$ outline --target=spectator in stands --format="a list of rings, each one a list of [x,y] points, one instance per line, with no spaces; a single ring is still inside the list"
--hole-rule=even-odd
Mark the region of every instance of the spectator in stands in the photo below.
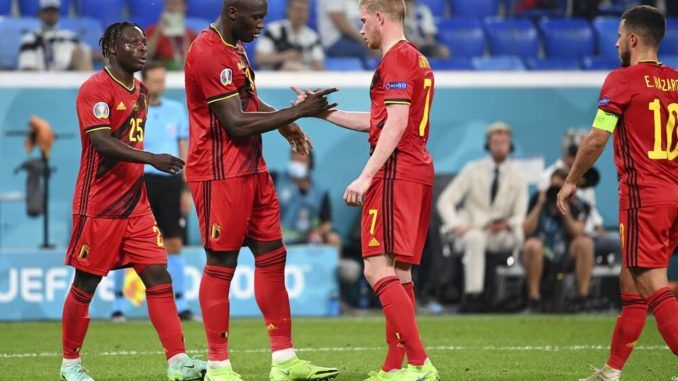
[[[557,9],[559,5],[556,0],[521,0],[515,3],[515,9],[517,13],[525,12],[533,10],[546,10]]]
[[[256,48],[256,61],[260,68],[267,70],[297,71],[302,70],[324,70],[324,52],[317,33],[306,25],[309,17],[309,0],[287,0],[287,20],[274,22],[266,26],[263,36],[258,41]]]
[[[509,156],[513,149],[512,132],[508,125],[502,122],[496,122],[489,127],[486,134],[485,148],[489,153],[489,157],[467,164],[460,173],[441,194],[436,205],[443,223],[442,231],[444,235],[451,236],[458,248],[464,251],[465,275],[465,296],[462,302],[462,310],[473,311],[481,308],[484,303],[481,296],[484,289],[485,277],[485,252],[513,252],[519,249],[523,241],[523,224],[527,208],[527,183],[519,169],[513,164]]]
[[[196,32],[186,27],[186,11],[187,9],[186,0],[165,0],[165,6],[158,23],[147,27],[147,39],[148,59],[161,61],[168,70],[182,70],[184,66],[187,53],[192,42],[197,36]]]
[[[275,182],[281,210],[281,222],[283,230],[283,236],[286,244],[326,244],[341,247],[341,237],[333,230],[331,206],[329,192],[319,183],[312,178],[313,163],[313,155],[301,155],[292,151],[287,170],[276,176]]]
[[[621,246],[619,236],[617,231],[609,232],[605,230],[603,218],[597,207],[596,196],[594,187],[581,187],[577,193],[578,198],[586,204],[589,211],[587,215],[585,227],[585,232],[587,236],[594,240],[595,252],[603,256],[613,253],[621,255]],[[544,191],[549,187],[551,176],[555,170],[562,169],[569,172],[574,160],[580,144],[587,132],[583,130],[571,130],[567,131],[561,140],[561,149],[562,155],[560,159],[544,170],[539,188]]]
[[[585,235],[585,222],[588,212],[588,205],[576,196],[571,202],[570,209],[567,214],[561,215],[556,205],[556,196],[567,176],[568,172],[563,169],[556,169],[551,175],[549,187],[536,193],[530,200],[529,211],[524,223],[524,229],[526,240],[523,250],[523,263],[527,276],[528,298],[528,310],[535,311],[541,309],[541,282],[545,269],[550,273],[563,273],[571,271],[574,265],[577,281],[577,298],[575,305],[584,307],[588,298],[590,282],[594,266],[593,243],[589,237]]]
[[[405,30],[407,38],[412,42],[417,45],[421,53],[430,58],[450,58],[450,51],[444,44],[440,44],[437,40],[437,34],[438,32],[433,15],[429,7],[425,4],[418,3],[418,0],[407,0],[407,13],[405,21]]]
[[[572,6],[572,17],[576,17],[585,18],[591,20],[598,16],[600,13],[600,7],[602,0],[574,0]]]
[[[60,0],[40,0],[40,6],[38,16],[41,22],[41,28],[37,31],[26,33],[22,38],[18,61],[18,70],[39,71],[65,71],[69,70],[84,71],[91,71],[93,67],[91,48],[85,44],[80,42],[75,32],[56,28],[60,15]]]
[[[355,57],[361,60],[365,68],[369,67],[369,61],[371,54],[360,32],[361,26],[360,15],[360,11],[357,0],[318,0],[318,9],[317,13],[318,21],[318,26],[321,42],[324,47],[328,57]]]

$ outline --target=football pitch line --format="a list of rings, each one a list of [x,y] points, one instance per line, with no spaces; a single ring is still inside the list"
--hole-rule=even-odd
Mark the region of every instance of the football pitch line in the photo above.
[[[427,350],[436,351],[499,351],[548,352],[595,350],[609,350],[609,346],[605,345],[580,345],[558,346],[544,345],[546,346],[437,346],[427,347]],[[351,352],[384,351],[385,347],[377,346],[372,347],[330,347],[308,348],[294,348],[298,352]],[[102,352],[94,352],[86,353],[87,356],[129,356],[152,355],[163,355],[164,351],[106,351]],[[48,358],[61,357],[61,353],[55,352],[41,352],[39,353],[0,353],[0,358],[6,359],[19,358]],[[634,351],[640,350],[644,351],[665,350],[669,350],[668,346],[662,345],[634,346]],[[249,349],[239,350],[228,350],[232,353],[268,353],[271,349]],[[188,354],[204,354],[207,350],[188,350]]]

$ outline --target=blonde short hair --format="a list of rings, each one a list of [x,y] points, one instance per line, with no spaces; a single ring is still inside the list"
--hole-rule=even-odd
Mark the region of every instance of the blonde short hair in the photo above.
[[[360,0],[359,3],[360,7],[366,9],[371,12],[381,12],[390,16],[391,19],[395,21],[404,21],[407,9],[407,8],[404,0]]]

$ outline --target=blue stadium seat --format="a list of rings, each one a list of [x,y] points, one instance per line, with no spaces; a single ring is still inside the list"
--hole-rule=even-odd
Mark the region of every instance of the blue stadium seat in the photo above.
[[[209,27],[211,23],[211,21],[207,19],[188,17],[186,20],[186,27],[192,30],[197,34],[198,34],[203,30]]]
[[[442,18],[447,14],[447,0],[419,0],[419,3],[424,4],[428,6],[432,12],[434,16]]]
[[[666,32],[665,37],[661,45],[660,52],[660,56],[667,55],[678,55],[678,18],[668,18],[667,21],[667,28]]]
[[[0,0],[0,16],[3,16],[10,15],[13,0]]]
[[[452,57],[465,57],[482,56],[485,52],[485,35],[481,20],[460,18],[456,18],[448,20],[443,20],[438,25],[438,37],[441,42],[448,46],[451,52]]]
[[[357,58],[326,58],[325,67],[327,71],[362,71],[364,70],[362,62]]]
[[[485,20],[485,28],[488,38],[490,51],[492,55],[515,55],[523,57],[535,57],[538,55],[540,42],[538,32],[533,23],[528,19],[515,19],[505,20],[497,18],[489,18]]]
[[[474,69],[478,71],[525,71],[526,68],[521,58],[516,56],[495,56],[493,57],[474,57],[471,62]]]
[[[609,57],[585,57],[582,61],[582,65],[584,70],[593,71],[610,71],[620,67],[620,62],[619,58]]]
[[[78,36],[81,41],[87,44],[94,49],[98,49],[99,40],[103,33],[104,29],[100,21],[96,19],[85,17],[80,17],[78,18],[64,18],[59,21],[59,26],[60,28],[74,31]]]
[[[39,10],[39,6],[40,0],[18,0],[18,3],[20,14],[25,17],[33,17],[37,16]],[[70,7],[70,0],[61,0],[60,11],[61,15],[67,15],[69,11]],[[11,1],[8,2],[11,3]]]
[[[101,21],[105,28],[106,27],[114,22],[118,22],[124,20],[123,11],[125,7],[124,0],[78,0],[76,4],[77,13],[81,16],[85,16],[95,18]]]
[[[617,57],[618,55],[616,46],[618,27],[620,22],[618,18],[604,17],[598,17],[593,21],[593,25],[596,35],[598,54],[603,57]]]
[[[661,59],[662,63],[675,69],[678,70],[678,55],[665,55],[661,57]]]
[[[540,28],[543,34],[546,56],[550,58],[579,58],[592,55],[594,54],[594,43],[593,32],[587,20],[581,19],[547,19],[540,22]]]
[[[154,24],[156,20],[144,17],[137,16],[129,17],[129,21],[137,24],[143,28],[145,30],[150,26]]]
[[[454,58],[450,59],[429,59],[429,62],[433,70],[446,70],[465,71],[469,71],[473,70],[473,66],[471,64],[470,59],[466,58]]]
[[[143,1],[135,0],[127,0],[127,4],[129,11],[131,17],[144,17],[155,21],[159,19],[164,7],[164,0],[147,0]]]
[[[481,18],[489,16],[494,16],[498,14],[499,0],[451,0],[451,8],[452,16],[457,17],[472,17]]]
[[[320,0],[310,0],[309,17],[309,19],[307,25],[311,28],[315,30],[317,30],[317,2]]]
[[[210,0],[187,0],[188,10],[188,16],[193,17],[202,18],[214,21],[220,14],[223,2],[224,1]]]
[[[287,0],[268,0],[268,12],[264,22],[271,22],[281,20],[286,18],[286,12]]]
[[[576,71],[582,69],[579,60],[574,58],[555,58],[545,59],[531,58],[526,60],[527,66],[529,70],[536,71]]]
[[[0,17],[0,36],[3,36],[0,40],[0,69],[7,69],[11,70],[17,68],[19,50],[21,45],[21,41],[23,34],[36,30],[40,27],[40,22],[35,18],[14,18]]]

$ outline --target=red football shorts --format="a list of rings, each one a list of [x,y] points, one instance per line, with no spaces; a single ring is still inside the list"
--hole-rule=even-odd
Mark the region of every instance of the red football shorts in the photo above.
[[[238,251],[244,244],[246,240],[265,242],[281,240],[282,236],[280,221],[280,208],[273,182],[268,172],[260,174],[236,177],[222,180],[189,182],[199,219],[203,246],[207,249],[218,251]]]
[[[399,262],[416,265],[420,263],[430,223],[432,196],[432,186],[408,181],[375,178],[365,196],[361,219],[361,242],[363,257],[385,254],[394,255]]]
[[[678,243],[678,205],[656,205],[632,209],[620,210],[620,235],[622,246],[623,264],[627,267],[654,268],[663,268],[668,267],[671,257]]]
[[[137,265],[167,264],[167,256],[161,233],[152,214],[124,219],[114,219],[96,218],[77,215],[73,215],[73,230],[65,263],[79,270],[95,275],[106,276],[110,270]]]

